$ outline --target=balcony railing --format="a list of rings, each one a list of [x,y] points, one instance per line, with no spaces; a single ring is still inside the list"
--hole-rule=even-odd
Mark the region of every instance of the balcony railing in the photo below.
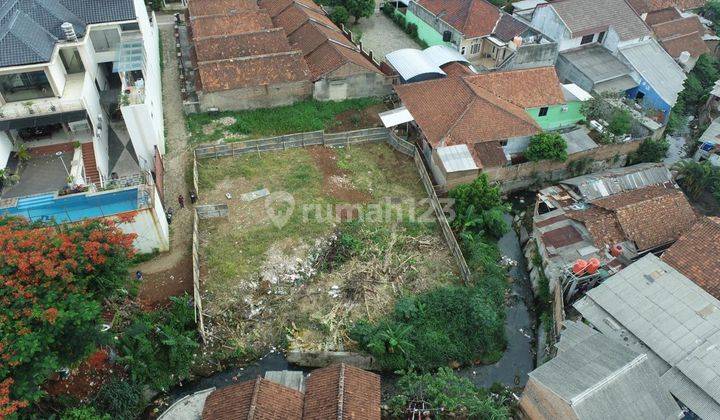
[[[78,99],[72,100],[48,99],[25,102],[13,102],[0,106],[0,120],[10,120],[22,118],[26,118],[35,116],[69,112],[82,110],[84,107],[83,101]]]

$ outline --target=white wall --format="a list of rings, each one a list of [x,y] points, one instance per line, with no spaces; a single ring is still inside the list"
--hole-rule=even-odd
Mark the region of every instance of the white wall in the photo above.
[[[558,42],[561,52],[563,49],[562,41],[568,39],[570,35],[569,31],[562,20],[551,6],[545,5],[536,8],[531,22],[531,26],[552,40]]]
[[[169,250],[169,229],[162,205],[156,189],[152,186],[155,196],[153,202],[155,206],[134,212],[129,212],[135,216],[133,222],[119,224],[118,226],[124,233],[135,233],[137,236],[133,244],[136,249],[139,253],[149,253],[156,249],[162,252]]]
[[[164,122],[162,98],[162,79],[160,67],[159,44],[159,30],[155,14],[152,14],[152,25],[146,10],[145,3],[141,0],[135,0],[135,4],[139,27],[143,37],[143,42],[146,55],[146,61],[143,71],[145,79],[145,104],[148,108],[149,123],[151,123],[155,138],[150,146],[157,146],[161,154],[165,154]]]
[[[121,111],[125,125],[131,140],[139,161],[140,167],[145,170],[153,170],[154,156],[153,147],[158,140],[156,131],[150,115],[150,106],[142,103],[137,105],[129,105],[121,107]]]
[[[0,169],[4,169],[6,167],[10,154],[13,149],[13,145],[10,139],[6,133],[0,131]]]
[[[56,50],[52,60],[48,67],[49,78],[51,79],[51,83],[54,87],[57,98],[58,97],[62,96],[64,91],[66,80],[66,72],[63,64],[59,56],[58,50]]]

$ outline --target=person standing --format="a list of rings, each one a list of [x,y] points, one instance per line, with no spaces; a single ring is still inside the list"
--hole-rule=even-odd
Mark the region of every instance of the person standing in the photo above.
[[[197,197],[194,191],[190,191],[189,195],[191,202],[191,204],[195,204],[197,200]]]
[[[179,206],[181,209],[184,208],[184,198],[182,194],[181,193],[178,197],[178,200]]]

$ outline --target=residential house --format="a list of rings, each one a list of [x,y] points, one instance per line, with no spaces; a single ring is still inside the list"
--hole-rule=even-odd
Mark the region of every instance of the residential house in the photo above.
[[[675,8],[683,12],[687,11],[699,9],[706,4],[706,0],[628,0],[628,2],[638,15],[644,18],[651,13],[670,8]]]
[[[450,45],[475,64],[487,69],[506,68],[522,68],[553,65],[557,52],[555,44],[544,42],[541,34],[519,19],[502,11],[485,0],[415,0],[410,2],[405,14],[407,22],[417,25],[419,37],[429,45]],[[517,60],[516,65],[507,65],[513,59]]]
[[[687,71],[691,70],[700,55],[711,52],[703,38],[707,31],[697,15],[683,16],[676,8],[672,7],[646,13],[644,20],[652,29],[659,42],[669,55],[674,59]]]
[[[121,212],[147,210],[146,238],[140,248],[149,252],[152,248],[168,249],[167,227],[161,201],[163,172],[162,161],[165,145],[160,73],[158,28],[147,12],[142,0],[119,0],[110,2],[43,0],[0,0],[0,92],[0,168],[8,175],[0,195],[2,212],[21,215],[37,220],[54,217],[58,221],[74,221],[90,217],[111,216]],[[89,196],[99,190],[120,187],[130,189]],[[76,191],[80,195],[58,196]]]
[[[301,51],[310,71],[310,79],[313,84],[313,98],[319,100],[338,100],[363,97],[382,96],[391,93],[391,80],[380,69],[379,64],[357,46],[349,38],[351,34],[342,32],[326,15],[322,8],[309,0],[260,0],[260,7],[266,10],[271,17],[275,26],[283,28],[292,47]]]
[[[662,164],[646,163],[623,168],[619,168],[568,179],[539,191],[533,218],[533,237],[537,246],[537,251],[543,262],[543,270],[553,289],[558,282],[563,289],[565,300],[572,300],[579,293],[592,287],[608,275],[622,268],[645,253],[664,250],[689,229],[695,218],[692,208],[673,180],[670,171]],[[592,274],[584,271],[573,272],[573,267],[578,258],[587,261],[594,257],[600,264]],[[533,269],[531,277],[537,279],[539,274]]]
[[[661,386],[659,377],[647,355],[636,352],[580,322],[566,321],[557,346],[558,355],[529,373],[529,378],[520,400],[520,407],[526,417],[532,420],[574,419],[583,420],[598,420],[618,417],[619,412],[625,418],[653,420],[679,418],[682,412],[669,392]]]
[[[558,74],[562,83],[574,83],[586,90],[598,92],[612,92],[624,94],[637,101],[649,113],[657,112],[656,118],[664,122],[682,89],[685,76],[682,70],[652,37],[652,32],[645,22],[640,18],[625,0],[566,0],[540,5],[536,8],[531,21],[532,26],[559,45]]]
[[[685,407],[700,418],[709,419],[720,418],[720,321],[720,302],[690,279],[664,261],[649,252],[644,256],[588,292],[585,297],[573,305],[585,321],[601,332],[637,353],[646,354],[659,377],[661,386],[667,390]]]
[[[583,118],[575,108],[571,111],[562,88],[552,67],[495,72],[475,75],[450,77],[396,86],[395,89],[411,120],[415,138],[422,149],[438,182],[450,185],[475,176],[480,169],[506,165],[512,158],[510,151],[523,151],[522,145],[527,145],[529,137],[540,132],[545,128],[555,128],[573,125]],[[463,168],[460,174],[451,174],[450,162],[442,163],[440,149],[459,145],[449,156],[462,153]],[[474,167],[470,168],[470,161],[474,162]]]
[[[714,217],[704,217],[698,221],[668,249],[663,254],[661,259],[668,264],[693,281],[716,299],[720,299],[720,261],[717,257],[718,245],[720,241],[720,218]]]
[[[716,119],[711,122],[707,129],[703,132],[698,140],[700,144],[693,158],[698,162],[706,160],[710,162],[713,166],[720,167],[720,119]]]
[[[374,61],[349,39],[349,34],[342,31],[330,21],[321,7],[309,0],[275,0],[228,2],[224,0],[190,1],[187,15],[193,47],[192,60],[197,72],[195,83],[200,111],[215,110],[267,108],[291,104],[305,99],[332,100],[372,96],[381,96],[390,92],[391,82]]]
[[[266,371],[265,377],[234,384],[218,389],[209,389],[192,395],[170,407],[159,419],[189,418],[208,420],[265,419],[299,420],[306,419],[338,419],[377,420],[381,419],[381,407],[380,376],[346,364],[337,364],[314,370],[305,378],[301,371]]]

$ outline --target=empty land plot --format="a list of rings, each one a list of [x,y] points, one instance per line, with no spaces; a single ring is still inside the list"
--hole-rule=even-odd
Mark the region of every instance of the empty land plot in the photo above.
[[[390,310],[396,298],[406,292],[419,292],[438,285],[457,282],[457,271],[434,220],[412,161],[384,144],[367,144],[357,147],[337,149],[318,147],[199,161],[199,177],[202,203],[229,203],[229,218],[201,221],[201,257],[204,303],[210,339],[234,349],[260,349],[274,346],[308,350],[336,350],[353,348],[345,329],[359,318],[376,319]],[[273,195],[247,202],[240,199],[240,195],[267,187]],[[268,210],[285,215],[285,224],[275,224]],[[412,215],[423,216],[425,221],[414,219]],[[284,199],[293,196],[292,204]]]

